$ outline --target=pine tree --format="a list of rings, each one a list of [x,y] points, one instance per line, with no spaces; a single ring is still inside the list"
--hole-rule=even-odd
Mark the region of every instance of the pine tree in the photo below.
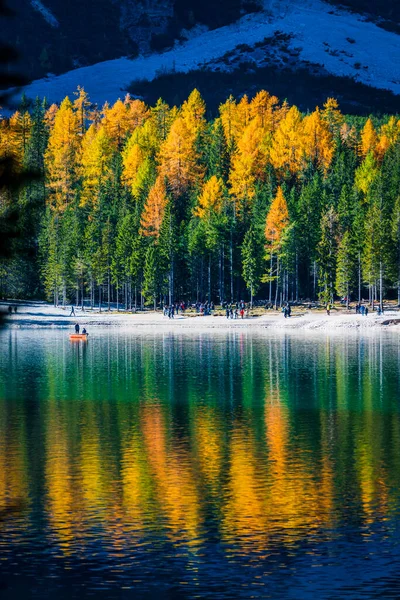
[[[263,249],[262,238],[252,225],[246,233],[242,246],[242,262],[243,276],[246,286],[250,293],[250,301],[251,309],[253,306],[253,297],[257,292],[261,282],[261,278],[263,271]]]
[[[336,273],[336,290],[338,295],[346,298],[346,308],[349,309],[350,296],[353,291],[356,279],[356,268],[355,255],[351,233],[347,229],[342,237],[338,247]]]
[[[333,303],[335,287],[337,252],[338,241],[337,236],[338,219],[333,207],[330,207],[326,213],[322,216],[321,225],[321,238],[318,245],[318,255],[319,281],[320,291],[319,296],[322,302],[326,305]]]

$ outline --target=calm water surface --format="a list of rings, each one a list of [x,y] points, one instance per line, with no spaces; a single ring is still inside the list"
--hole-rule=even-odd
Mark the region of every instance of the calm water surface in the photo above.
[[[399,598],[400,585],[400,338],[396,334],[335,337],[321,335],[263,336],[249,333],[128,335],[96,330],[87,344],[69,342],[65,331],[8,330],[0,332],[0,595],[3,600],[19,598],[234,598]]]

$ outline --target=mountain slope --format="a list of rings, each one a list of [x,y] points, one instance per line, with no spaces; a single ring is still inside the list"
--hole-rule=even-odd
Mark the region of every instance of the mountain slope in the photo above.
[[[78,85],[83,85],[93,101],[99,104],[122,97],[132,82],[139,80],[151,80],[165,72],[179,72],[186,73],[201,67],[216,71],[230,71],[234,66],[228,54],[244,44],[241,59],[251,63],[250,68],[256,69],[267,56],[270,61],[283,67],[290,62],[295,70],[296,65],[319,74],[328,74],[340,77],[349,77],[366,85],[400,94],[400,36],[382,29],[362,16],[335,7],[320,0],[291,0],[279,1],[267,0],[263,12],[244,16],[234,24],[202,33],[164,53],[138,57],[132,61],[125,57],[74,70],[59,76],[35,81],[24,90],[29,97],[45,96],[51,101],[58,101],[66,95],[71,95]],[[284,44],[277,44],[277,39],[284,39]]]

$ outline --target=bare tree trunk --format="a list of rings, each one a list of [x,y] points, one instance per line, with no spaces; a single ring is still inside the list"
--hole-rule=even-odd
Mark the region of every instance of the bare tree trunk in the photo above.
[[[276,282],[275,301],[275,310],[277,310],[278,299],[279,283],[279,256],[277,256],[276,278]]]
[[[359,250],[358,257],[358,303],[361,304],[361,253]]]
[[[234,289],[233,282],[233,245],[232,234],[232,230],[231,228],[230,243],[230,286],[231,304],[233,301],[233,293]]]
[[[211,253],[209,254],[208,269],[208,301],[210,304],[211,300]]]
[[[379,284],[379,301],[380,311],[383,312],[383,267],[382,260],[380,260],[380,265]]]
[[[313,266],[313,300],[317,299],[316,298],[316,261],[314,261]]]
[[[269,303],[273,302],[272,301],[272,284],[273,266],[273,255],[271,251],[270,262],[270,272],[269,291]]]
[[[101,283],[98,287],[99,295],[99,312],[101,312],[101,299],[102,301],[101,296]]]
[[[107,288],[107,292],[108,296],[107,301],[108,299],[108,312],[110,312],[110,302],[111,298],[110,297],[111,293],[110,282],[110,273],[108,270]]]

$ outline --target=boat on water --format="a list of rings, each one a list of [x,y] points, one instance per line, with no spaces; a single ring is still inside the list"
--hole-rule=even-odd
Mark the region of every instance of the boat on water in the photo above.
[[[80,340],[85,341],[88,339],[88,335],[87,333],[83,334],[84,333],[76,334],[78,333],[74,333],[69,335],[69,339],[72,341],[78,341]]]

